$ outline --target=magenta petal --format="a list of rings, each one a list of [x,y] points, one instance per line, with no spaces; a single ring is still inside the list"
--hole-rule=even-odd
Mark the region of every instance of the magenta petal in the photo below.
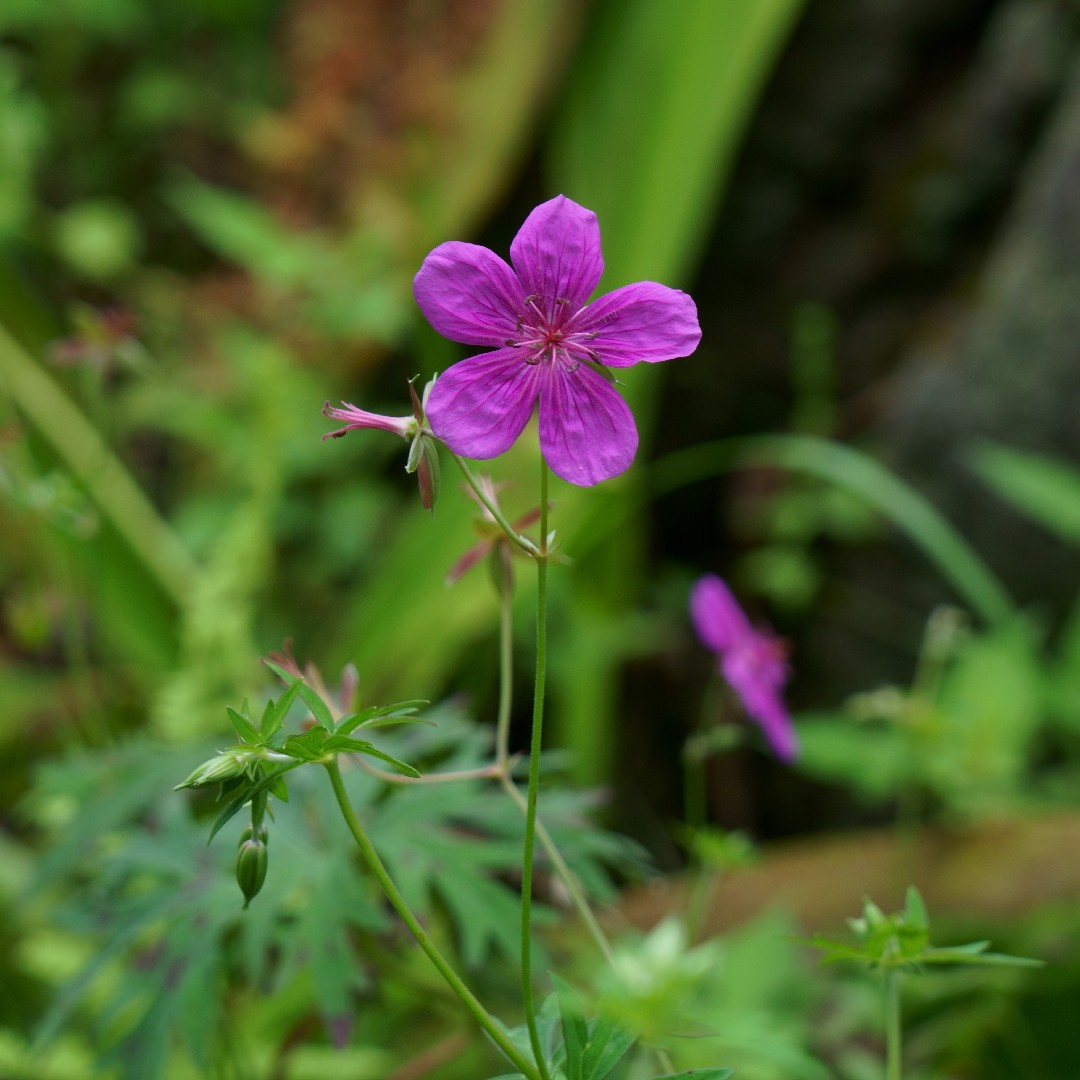
[[[512,269],[488,248],[472,244],[452,241],[439,245],[428,255],[414,279],[414,294],[424,316],[437,332],[453,341],[500,348],[519,330],[519,319],[524,307],[524,293]]]
[[[501,349],[464,360],[453,366],[436,379],[427,400],[426,414],[433,433],[454,452],[469,458],[484,459],[495,457],[508,450],[528,423],[538,396],[540,367],[522,362],[520,350]]]
[[[583,305],[596,287],[604,271],[597,215],[561,195],[536,207],[528,216],[511,245],[511,261],[525,292],[545,307],[545,315],[554,319],[556,302],[565,303],[571,314]]]
[[[631,411],[614,387],[602,376],[584,365],[569,371],[559,363],[549,368],[541,388],[539,433],[542,452],[552,471],[567,482],[580,486],[590,486],[624,472],[632,463],[638,444],[637,430]]]
[[[798,744],[793,725],[783,700],[782,691],[787,678],[786,665],[778,658],[772,663],[762,664],[760,655],[754,657],[748,650],[736,650],[726,655],[722,663],[723,675],[742,701],[748,715],[759,724],[768,742],[778,757],[786,761],[792,760],[797,753]]]
[[[692,590],[690,598],[690,612],[698,637],[706,647],[718,654],[727,651],[754,632],[749,621],[726,584],[717,575],[706,575],[699,580]]]
[[[597,333],[590,344],[604,364],[613,367],[625,367],[641,361],[656,362],[689,355],[696,349],[701,337],[696,304],[688,294],[653,282],[639,282],[615,290],[601,297],[587,307],[574,322],[574,333]]]

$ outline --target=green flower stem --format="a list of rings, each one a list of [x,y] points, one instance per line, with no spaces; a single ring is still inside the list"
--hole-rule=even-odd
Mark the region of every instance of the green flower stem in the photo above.
[[[885,988],[886,1063],[885,1080],[901,1080],[901,1030],[900,973],[895,969],[889,969],[884,972]]]
[[[546,559],[546,553],[541,553],[529,539],[517,532],[495,503],[484,491],[482,486],[462,457],[452,453],[454,459],[470,487],[480,502],[511,541],[529,555],[539,559]],[[546,493],[546,475],[542,490]],[[546,541],[542,538],[541,543],[546,546]]]
[[[407,905],[366,834],[347,795],[337,759],[325,763],[341,813],[370,871],[379,883],[388,899],[427,956],[478,1023],[515,1067],[529,1080],[549,1080],[546,1074],[527,1059],[509,1038],[503,1029],[468,988],[429,938],[426,932]]]
[[[613,966],[614,958],[610,944],[578,881],[543,823],[538,818],[535,823],[536,836],[550,861],[555,872],[567,890],[572,905],[607,963]],[[527,800],[506,773],[500,775],[500,782],[510,798],[516,803],[523,814],[527,814]]]
[[[496,725],[496,763],[501,769],[501,775],[504,782],[509,782],[509,736],[513,691],[513,574],[510,549],[500,544],[496,550],[499,560],[500,636],[499,640],[500,676],[498,710]]]
[[[525,816],[528,804],[510,775],[509,730],[513,693],[512,575],[510,555],[504,550],[505,557],[500,564],[502,575],[500,582],[500,678],[498,711],[496,725],[496,762],[500,770],[497,775],[504,790]],[[535,823],[536,834],[556,873],[566,888],[572,904],[600,952],[609,964],[614,963],[610,944],[593,911],[578,881],[542,822],[538,818]]]
[[[548,470],[546,462],[541,457],[540,488],[540,518],[539,523],[540,549],[536,556],[537,572],[537,633],[535,681],[525,825],[521,894],[521,959],[523,1003],[531,1046],[543,1080],[550,1080],[537,1025],[533,998],[531,913],[534,852],[547,660],[547,580],[548,558],[547,538],[548,496]]]

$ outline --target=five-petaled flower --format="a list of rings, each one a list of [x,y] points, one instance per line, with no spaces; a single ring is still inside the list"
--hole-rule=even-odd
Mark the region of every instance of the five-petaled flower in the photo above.
[[[428,255],[414,281],[415,297],[425,317],[440,334],[452,340],[493,350],[458,362],[437,379],[427,403],[427,418],[433,433],[458,455],[486,460],[504,453],[521,434],[539,402],[539,437],[544,458],[556,475],[576,485],[589,486],[624,472],[633,460],[639,440],[631,411],[613,386],[609,369],[688,356],[701,340],[696,307],[688,294],[650,281],[630,284],[587,303],[604,272],[597,215],[561,195],[533,209],[511,244],[511,266],[486,247],[460,242],[442,243]]]
[[[775,753],[784,761],[792,761],[798,750],[798,742],[782,695],[789,674],[784,643],[767,630],[755,629],[725,583],[716,575],[706,575],[695,584],[690,597],[690,612],[698,637],[719,658],[722,675],[741,700],[749,716],[758,722]]]

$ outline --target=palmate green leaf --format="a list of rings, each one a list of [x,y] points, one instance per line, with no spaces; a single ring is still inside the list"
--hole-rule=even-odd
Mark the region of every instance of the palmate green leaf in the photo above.
[[[330,736],[327,731],[320,727],[314,727],[301,734],[288,736],[282,745],[281,752],[302,762],[317,762],[324,758],[328,752],[325,747]]]
[[[264,658],[263,663],[282,679],[291,690],[294,686],[299,687],[298,693],[310,710],[317,723],[328,731],[334,730],[334,722],[332,714],[328,706],[318,694],[300,678],[294,675],[275,663]]]
[[[265,791],[273,790],[277,797],[282,798],[281,792],[286,791],[279,784],[286,773],[304,763],[300,760],[283,764],[272,772],[262,777],[259,781],[244,785],[240,794],[233,798],[221,813],[212,827],[207,841],[208,845],[224,825],[236,815],[250,799]]]

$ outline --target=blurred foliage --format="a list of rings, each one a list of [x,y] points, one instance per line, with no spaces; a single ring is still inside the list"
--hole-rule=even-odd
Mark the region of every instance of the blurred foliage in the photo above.
[[[473,1080],[492,1060],[485,1045],[462,1037],[455,1005],[397,932],[337,837],[324,791],[301,780],[275,828],[273,867],[257,903],[241,915],[228,842],[204,847],[206,806],[170,790],[221,734],[224,702],[264,695],[255,659],[289,638],[328,669],[357,664],[364,699],[458,696],[436,710],[437,728],[394,734],[393,753],[451,768],[483,760],[495,674],[495,598],[479,573],[446,590],[445,573],[474,539],[473,508],[447,484],[434,519],[417,507],[398,446],[373,434],[324,444],[323,400],[352,400],[391,414],[408,412],[406,379],[448,366],[460,353],[419,324],[409,288],[420,259],[438,241],[487,237],[502,254],[518,208],[561,190],[600,213],[609,285],[645,278],[690,287],[761,93],[804,6],[797,0],[685,0],[677,14],[649,0],[283,1],[4,0],[0,7],[0,488],[0,1074],[14,1078],[387,1077],[427,1053],[424,1076]],[[649,459],[667,404],[660,365],[625,375],[643,440],[640,467],[602,490],[554,489],[554,521],[569,560],[552,577],[554,771],[616,786],[611,815],[624,820],[627,748],[640,746],[659,785],[688,730],[693,694],[631,702],[642,670],[668,667],[683,686],[694,682],[683,612],[688,578],[718,557],[713,536],[649,566],[654,500],[737,470],[727,515],[736,577],[798,622],[824,611],[834,551],[910,542],[972,614],[932,614],[908,684],[872,688],[803,722],[804,773],[914,824],[1074,804],[1080,709],[1080,605],[1061,626],[1016,605],[971,541],[875,456],[842,444],[841,314],[809,295],[791,311],[788,434],[708,442]],[[563,934],[548,945],[618,1017],[670,1041],[679,1069],[728,1060],[748,1080],[867,1076],[873,1003],[851,979],[814,980],[779,913],[726,938],[697,944],[676,921],[621,944],[620,964],[643,978],[616,986]],[[497,1000],[510,1000],[509,939],[518,817],[482,785],[380,790],[354,771],[351,792],[432,927]],[[991,1029],[1009,1013],[1014,1056],[1035,1077],[1025,1032],[1036,1030],[1047,1061],[1068,1060],[1041,990],[1016,978],[1001,994],[943,981],[913,1013],[913,1043],[929,1077],[1003,1057]],[[970,448],[971,477],[1070,548],[1080,536],[1080,481],[1073,465],[984,442]],[[594,824],[601,799],[553,786],[544,792],[543,818],[594,897],[611,899],[615,881],[639,871],[638,849]],[[497,465],[510,518],[533,507],[533,452],[522,444]],[[1009,947],[1061,954],[1058,1000],[1076,1001],[1076,957],[1042,921]],[[514,599],[522,671],[528,671],[531,603],[523,580]],[[680,828],[649,820],[640,831],[661,849]],[[622,1066],[626,1080],[648,1075],[643,1053]],[[725,866],[749,856],[729,843]]]

